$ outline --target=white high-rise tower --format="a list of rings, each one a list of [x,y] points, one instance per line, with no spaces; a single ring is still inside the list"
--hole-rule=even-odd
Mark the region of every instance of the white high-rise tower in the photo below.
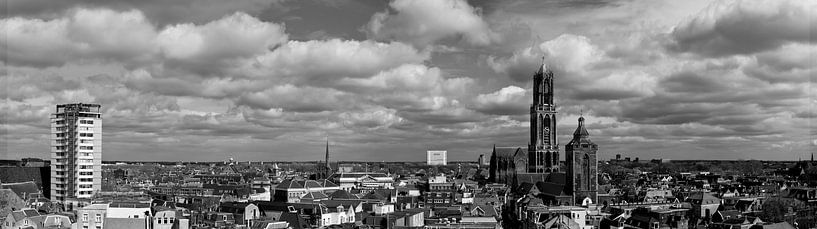
[[[76,104],[61,104],[56,106],[56,112],[51,115],[51,199],[63,203],[80,199],[90,198],[101,189],[102,157],[102,122],[100,110],[101,106],[96,104],[88,104],[78,103]]]

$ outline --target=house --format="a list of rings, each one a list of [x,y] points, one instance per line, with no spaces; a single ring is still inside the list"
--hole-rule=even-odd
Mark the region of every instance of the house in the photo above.
[[[394,178],[384,173],[370,172],[350,172],[348,173],[342,172],[340,173],[336,173],[331,176],[328,179],[338,185],[340,189],[348,190],[355,189],[364,189],[385,188],[389,189],[393,188]]]
[[[233,214],[236,224],[240,225],[251,226],[253,222],[261,219],[262,214],[258,206],[252,203],[242,202],[225,202],[220,204],[217,211],[220,212]]]
[[[272,199],[273,201],[293,203],[301,202],[301,198],[312,192],[317,192],[322,194],[333,193],[341,188],[333,183],[326,180],[321,180],[321,182],[313,180],[304,180],[288,179],[283,181],[275,187]],[[310,198],[315,196],[307,196],[307,200],[312,201]]]
[[[36,228],[39,227],[40,222],[41,224],[45,220],[40,218],[41,214],[34,209],[29,208],[10,212],[6,216],[2,226],[3,229],[19,228],[23,228],[29,226]]]
[[[160,207],[155,210],[152,221],[153,229],[185,229],[190,228],[189,220],[182,216],[182,211],[175,209]]]
[[[714,196],[708,192],[694,192],[687,197],[686,202],[690,203],[692,207],[692,212],[695,217],[702,219],[710,219],[712,215],[716,212],[721,204],[721,199]]]

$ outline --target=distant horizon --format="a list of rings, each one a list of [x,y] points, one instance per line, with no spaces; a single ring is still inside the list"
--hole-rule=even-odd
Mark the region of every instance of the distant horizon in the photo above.
[[[631,158],[685,160],[691,159],[796,160],[817,151],[817,64],[817,42],[810,32],[817,31],[817,17],[807,17],[817,2],[791,0],[769,1],[670,1],[568,1],[546,0],[482,1],[469,0],[309,1],[262,2],[246,0],[200,4],[193,0],[179,0],[174,8],[155,1],[52,2],[11,0],[0,22],[4,30],[2,93],[0,129],[0,158],[50,157],[50,117],[57,104],[82,103],[101,104],[103,158],[174,161],[189,158],[211,162],[232,156],[251,161],[278,159],[309,161],[322,158],[327,137],[333,158],[355,161],[423,161],[426,149],[447,149],[449,159],[463,160],[489,154],[492,146],[526,146],[530,140],[533,75],[543,64],[553,71],[555,126],[546,128],[562,151],[582,117],[602,160],[623,151]]]

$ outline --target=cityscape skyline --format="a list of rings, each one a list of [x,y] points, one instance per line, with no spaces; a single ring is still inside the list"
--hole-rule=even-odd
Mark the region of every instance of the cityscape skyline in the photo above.
[[[50,4],[38,1],[11,1],[7,7],[18,9],[3,17],[0,27],[6,33],[3,62],[4,110],[0,134],[0,159],[49,158],[49,117],[58,103],[100,103],[104,125],[104,161],[222,161],[232,157],[239,161],[323,161],[326,146],[331,148],[331,161],[424,161],[427,150],[445,150],[450,161],[476,161],[480,154],[490,155],[492,146],[527,146],[533,74],[543,60],[554,70],[557,145],[568,143],[581,115],[594,142],[599,145],[598,160],[614,158],[616,154],[639,159],[712,159],[807,160],[817,149],[817,93],[815,68],[817,20],[806,15],[817,6],[809,1],[630,2],[626,1],[573,2],[557,1],[425,1],[399,0],[386,3],[304,1],[265,3],[245,1],[230,7],[221,3],[182,9],[157,7],[154,3],[111,2],[94,5],[83,3]],[[787,34],[783,36],[767,36],[763,33]]]

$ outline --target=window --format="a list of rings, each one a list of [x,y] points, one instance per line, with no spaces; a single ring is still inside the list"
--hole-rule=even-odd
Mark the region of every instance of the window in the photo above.
[[[95,217],[95,221],[97,222],[101,222],[102,220],[101,214],[96,214]]]
[[[88,217],[89,217],[87,213],[84,213],[82,216],[82,221],[86,222],[88,221]]]

